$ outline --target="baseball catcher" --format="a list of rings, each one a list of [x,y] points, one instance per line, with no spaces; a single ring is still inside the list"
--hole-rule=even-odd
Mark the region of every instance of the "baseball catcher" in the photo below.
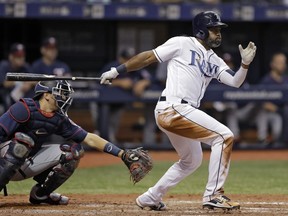
[[[69,198],[60,194],[53,192],[58,188],[73,174],[78,165],[80,160],[84,153],[81,143],[86,144],[96,149],[113,155],[122,159],[129,170],[134,183],[138,182],[152,169],[152,160],[145,150],[139,148],[135,149],[123,150],[104,139],[92,133],[87,132],[79,126],[72,122],[66,113],[72,102],[73,87],[66,81],[60,80],[58,81],[39,82],[35,87],[35,94],[33,98],[23,98],[11,106],[0,118],[0,191],[4,190],[4,194],[7,194],[6,186],[10,180],[14,181],[18,181],[33,177],[36,183],[31,189],[29,201],[33,204],[39,204],[44,203],[54,205],[68,205]],[[56,134],[61,136],[67,140],[67,143],[56,143],[46,144],[45,142],[51,134]]]

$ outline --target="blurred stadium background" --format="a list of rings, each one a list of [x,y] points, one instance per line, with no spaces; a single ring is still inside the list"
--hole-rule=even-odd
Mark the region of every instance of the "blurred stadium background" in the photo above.
[[[238,107],[251,102],[260,105],[268,100],[281,108],[281,116],[283,120],[283,125],[280,139],[271,144],[269,138],[273,124],[269,126],[269,134],[265,142],[258,137],[256,126],[251,119],[240,123],[240,133],[237,147],[243,149],[250,148],[288,148],[287,128],[288,122],[287,106],[288,96],[288,88],[284,85],[259,85],[260,81],[270,70],[270,61],[273,53],[279,52],[288,53],[288,1],[282,0],[229,1],[219,0],[152,0],[148,1],[140,0],[33,0],[0,0],[0,26],[1,30],[0,39],[0,59],[7,59],[12,44],[17,42],[26,45],[26,60],[30,65],[41,56],[40,49],[43,38],[54,36],[57,40],[60,60],[64,61],[70,67],[72,75],[91,76],[100,76],[102,68],[108,63],[116,59],[123,49],[132,47],[136,53],[153,48],[161,44],[171,37],[185,34],[192,35],[192,19],[199,11],[212,10],[221,14],[223,21],[228,23],[229,28],[222,31],[223,40],[222,46],[215,51],[220,55],[228,54],[237,68],[240,63],[240,56],[238,50],[238,43],[245,45],[251,40],[257,44],[257,54],[250,68],[246,84],[239,89],[232,89],[216,84],[210,87],[206,94],[202,108],[220,121],[226,124],[227,118],[224,106],[229,102],[236,103]],[[109,139],[109,132],[111,125],[110,117],[111,105],[124,104],[125,110],[118,115],[119,125],[114,132],[116,143],[121,146],[130,147],[142,145],[149,149],[171,149],[170,144],[155,126],[147,135],[155,139],[144,142],[145,136],[145,126],[150,120],[154,121],[152,111],[163,87],[156,76],[157,64],[146,69],[155,77],[152,83],[141,96],[133,94],[132,90],[124,90],[114,86],[105,87],[93,82],[77,82],[73,83],[76,93],[73,107],[69,110],[69,117],[84,128],[99,134],[103,137]]]

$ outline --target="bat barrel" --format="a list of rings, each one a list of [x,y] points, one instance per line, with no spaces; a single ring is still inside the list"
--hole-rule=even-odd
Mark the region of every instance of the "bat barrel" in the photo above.
[[[42,74],[24,73],[14,73],[10,72],[6,74],[6,80],[9,81],[40,81],[59,80],[63,80],[82,81],[98,81],[102,79],[99,77],[77,77],[59,76]]]

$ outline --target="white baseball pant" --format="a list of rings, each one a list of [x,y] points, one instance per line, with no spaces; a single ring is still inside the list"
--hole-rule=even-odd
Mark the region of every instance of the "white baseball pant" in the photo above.
[[[233,133],[224,125],[212,117],[200,110],[195,108],[188,104],[175,104],[165,101],[159,101],[155,109],[155,116],[157,124],[162,131],[166,133],[179,156],[180,160],[172,165],[157,183],[146,192],[139,197],[141,203],[147,205],[154,205],[159,203],[167,191],[172,187],[176,185],[187,176],[194,172],[202,163],[202,153],[201,142],[205,143],[211,146],[211,152],[209,166],[209,177],[203,197],[203,202],[208,201],[220,194],[224,193],[223,187],[229,171],[230,159],[233,143]]]

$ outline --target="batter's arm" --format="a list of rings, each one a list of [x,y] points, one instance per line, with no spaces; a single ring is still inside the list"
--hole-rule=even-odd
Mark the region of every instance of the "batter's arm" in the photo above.
[[[83,139],[83,143],[91,147],[100,151],[109,153],[114,155],[115,156],[121,157],[124,151],[125,150],[120,149],[111,143],[110,143],[106,140],[97,135],[92,133],[88,133],[84,140]]]
[[[257,47],[255,45],[253,42],[249,42],[249,43],[245,49],[244,50],[241,44],[239,44],[239,50],[242,60],[241,65],[238,71],[233,75],[232,76],[231,70],[227,70],[221,73],[220,72],[219,79],[220,81],[225,84],[230,86],[239,88],[245,80],[250,63],[252,62],[255,56]]]
[[[119,73],[123,73],[140,70],[141,69],[155,62],[159,62],[158,61],[153,51],[151,50],[147,51],[145,51],[138,54],[130,59],[126,62],[122,64],[115,68],[111,68],[111,70],[106,72],[101,75],[101,84],[109,84],[111,79],[115,79],[119,74]]]
[[[146,51],[142,52],[137,55],[133,57],[123,64],[125,67],[127,72],[129,72],[139,70],[153,63],[158,62],[158,61],[153,51],[151,49],[150,51]],[[117,66],[116,70],[118,68]]]
[[[238,71],[237,72],[231,71],[233,70],[228,70],[224,71],[220,74],[218,79],[223,83],[230,86],[238,88],[242,85],[245,80],[248,70],[248,68],[249,66],[242,64]]]

